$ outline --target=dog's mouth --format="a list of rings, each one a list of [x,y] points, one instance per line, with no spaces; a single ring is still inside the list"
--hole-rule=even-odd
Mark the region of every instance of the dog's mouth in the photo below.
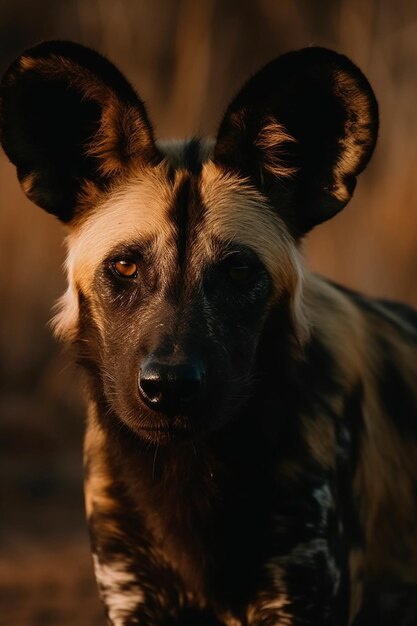
[[[147,416],[141,415],[139,419],[134,423],[130,422],[130,426],[142,440],[152,443],[165,444],[187,442],[195,442],[204,439],[220,429],[233,418],[233,413],[219,406],[217,410],[201,412],[189,415],[181,414],[177,415],[149,414]]]
[[[135,429],[142,438],[154,443],[166,443],[176,441],[189,441],[198,437],[199,431],[189,418],[181,415],[167,418],[154,425],[138,424]]]

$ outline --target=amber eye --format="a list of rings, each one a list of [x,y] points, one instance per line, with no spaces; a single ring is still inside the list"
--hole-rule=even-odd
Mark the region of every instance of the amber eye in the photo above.
[[[121,277],[128,278],[135,278],[137,274],[138,268],[136,263],[128,259],[120,259],[112,263],[112,266],[116,274]]]
[[[233,265],[228,268],[228,272],[229,276],[233,281],[238,282],[243,282],[249,278],[251,274],[251,270],[250,266],[242,264],[243,265]]]

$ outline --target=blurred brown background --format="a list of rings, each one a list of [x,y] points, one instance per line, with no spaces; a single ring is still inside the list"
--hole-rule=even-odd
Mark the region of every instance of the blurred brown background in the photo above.
[[[148,106],[158,137],[177,137],[196,133],[213,134],[228,101],[246,78],[268,60],[288,50],[313,44],[331,47],[350,56],[370,79],[380,103],[381,131],[375,157],[360,181],[352,203],[342,214],[310,235],[305,251],[310,265],[332,278],[368,293],[405,300],[417,306],[417,3],[411,0],[173,0],[3,0],[0,7],[0,66],[2,71],[23,49],[43,39],[71,39],[92,46],[109,56],[126,74]],[[16,181],[14,168],[0,156],[0,371],[0,470],[1,474],[0,551],[0,624],[10,626],[95,626],[104,623],[93,582],[83,517],[81,455],[83,412],[79,377],[52,338],[48,324],[52,303],[64,289],[62,231],[58,222],[27,202]]]

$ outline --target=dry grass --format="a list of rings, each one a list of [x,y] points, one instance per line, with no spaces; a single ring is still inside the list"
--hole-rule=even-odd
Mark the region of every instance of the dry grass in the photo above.
[[[375,88],[381,107],[381,129],[379,146],[372,164],[360,180],[354,200],[344,213],[312,234],[305,248],[309,263],[316,269],[341,282],[370,293],[399,298],[417,305],[417,181],[415,172],[417,160],[417,4],[409,0],[279,0],[228,0],[166,0],[69,0],[64,3],[42,0],[32,4],[9,0],[0,7],[3,41],[1,63],[4,67],[23,48],[43,38],[72,38],[104,51],[125,71],[149,106],[159,137],[190,135],[195,132],[214,133],[226,103],[246,77],[271,58],[287,50],[312,44],[329,46],[347,54],[361,66]],[[25,199],[15,178],[14,170],[3,156],[0,161],[0,289],[1,307],[0,342],[2,394],[0,398],[0,452],[5,511],[0,538],[5,550],[0,572],[3,595],[1,623],[25,625],[72,624],[97,624],[95,598],[82,522],[81,487],[80,457],[82,414],[78,381],[63,371],[67,366],[47,328],[51,305],[63,288],[61,229],[54,219],[36,209]],[[62,515],[54,522],[57,511],[68,510],[74,510],[74,527],[68,527]],[[62,533],[50,541],[49,534],[52,525],[62,525]]]

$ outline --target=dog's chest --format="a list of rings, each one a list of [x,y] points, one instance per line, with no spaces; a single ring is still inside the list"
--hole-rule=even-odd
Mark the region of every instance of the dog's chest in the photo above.
[[[250,594],[250,589],[267,544],[270,521],[268,502],[272,500],[272,484],[266,467],[252,467],[249,461],[247,470],[243,470],[240,463],[233,468],[227,464],[204,461],[201,465],[193,463],[193,469],[171,465],[155,469],[152,476],[142,475],[141,486],[136,492],[137,502],[136,506],[146,528],[150,549],[176,576],[183,595],[190,603],[200,606],[233,604],[234,596],[242,598],[242,594]]]

